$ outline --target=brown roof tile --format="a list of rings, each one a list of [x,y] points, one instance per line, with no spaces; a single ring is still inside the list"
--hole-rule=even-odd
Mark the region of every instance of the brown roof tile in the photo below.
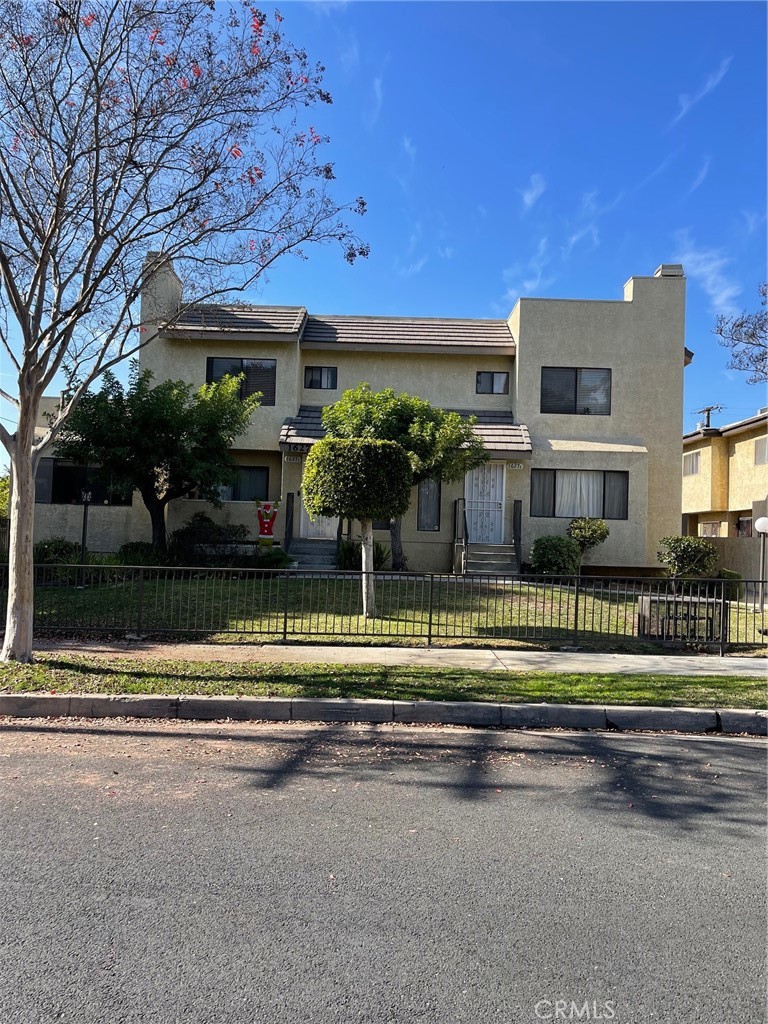
[[[511,412],[493,411],[472,413],[466,410],[452,410],[465,417],[475,415],[477,419],[475,431],[489,451],[514,455],[531,452],[531,444],[528,428],[522,424],[515,424]],[[302,405],[297,416],[285,420],[281,429],[279,441],[281,449],[289,448],[293,445],[305,445],[310,446],[326,434],[321,422],[322,407]]]
[[[299,306],[265,306],[200,304],[191,307],[182,313],[179,318],[169,330],[171,333],[209,331],[225,332],[270,333],[298,334],[303,324],[306,316],[306,308]]]
[[[514,340],[505,320],[491,320],[354,316],[325,316],[309,315],[302,336],[302,342],[347,345],[432,346],[437,347],[514,348]]]

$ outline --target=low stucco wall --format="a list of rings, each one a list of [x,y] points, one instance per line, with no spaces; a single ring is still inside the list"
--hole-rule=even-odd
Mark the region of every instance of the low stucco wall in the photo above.
[[[710,538],[712,542],[718,550],[719,566],[739,573],[745,579],[755,580],[760,578],[760,540],[759,536],[747,537]]]
[[[149,516],[140,500],[135,497],[133,506],[89,506],[88,516],[87,547],[91,552],[113,552],[129,541],[151,541],[151,526]],[[82,505],[37,504],[35,508],[34,542],[55,537],[61,537],[79,544],[82,536],[83,512]]]

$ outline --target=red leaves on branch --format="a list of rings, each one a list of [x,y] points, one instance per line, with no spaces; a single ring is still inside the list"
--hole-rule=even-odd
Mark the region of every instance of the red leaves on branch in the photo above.
[[[193,62],[191,69],[192,73],[195,78],[199,78],[203,75],[202,68],[195,62]]]
[[[165,42],[161,35],[160,29],[156,28],[151,31],[149,37],[149,42],[152,44],[156,43],[159,47],[165,44]]]
[[[241,148],[237,145],[231,146],[229,151],[230,155],[234,158],[241,158],[243,155]]]
[[[90,28],[92,24],[96,21],[96,17],[95,13],[89,13],[82,17],[81,16],[81,21],[85,28]]]

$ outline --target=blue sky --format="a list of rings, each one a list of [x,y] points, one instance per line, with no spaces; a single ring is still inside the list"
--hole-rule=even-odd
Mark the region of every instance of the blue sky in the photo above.
[[[711,333],[716,316],[758,307],[757,285],[766,277],[766,5],[762,3],[637,3],[297,2],[281,3],[286,34],[324,64],[334,104],[312,120],[332,138],[327,155],[336,163],[338,198],[365,196],[370,210],[358,227],[371,246],[370,258],[349,268],[333,249],[310,249],[307,263],[286,257],[250,299],[266,303],[304,304],[314,312],[487,317],[506,316],[518,296],[619,299],[628,276],[651,274],[661,262],[683,262],[688,279],[687,344],[697,355],[686,372],[685,429],[695,428],[697,408],[719,402],[727,407],[712,420],[721,424],[746,417],[768,402],[765,388],[745,384],[745,374],[725,369],[728,355]]]

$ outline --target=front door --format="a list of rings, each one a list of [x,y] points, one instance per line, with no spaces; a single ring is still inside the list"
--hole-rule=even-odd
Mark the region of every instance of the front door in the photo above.
[[[301,508],[301,537],[306,539],[323,540],[336,540],[337,536],[338,521],[337,517],[329,518],[323,517],[319,517],[312,521],[309,517],[302,501]]]
[[[504,477],[505,467],[503,462],[488,462],[467,473],[465,480],[465,498],[469,543],[498,544],[503,543],[504,522]]]

